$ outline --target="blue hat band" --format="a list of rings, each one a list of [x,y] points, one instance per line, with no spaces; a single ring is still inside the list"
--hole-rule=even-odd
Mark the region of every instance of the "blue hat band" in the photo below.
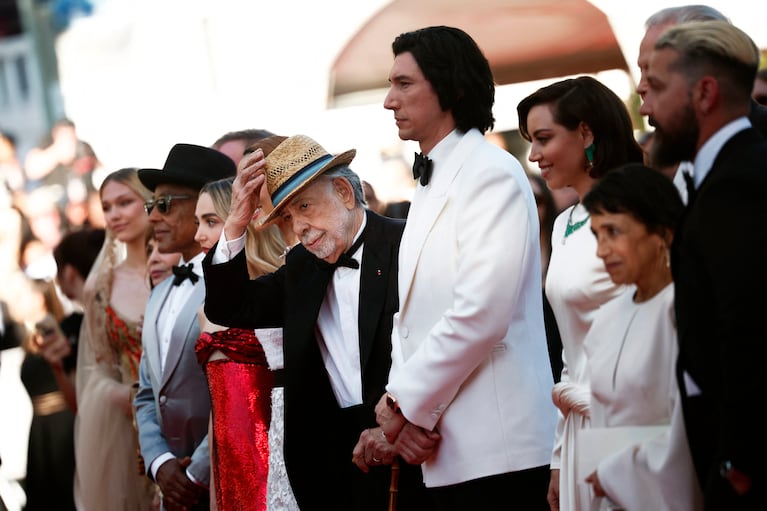
[[[291,193],[301,186],[305,181],[307,179],[316,173],[329,160],[333,158],[333,155],[327,154],[297,172],[283,183],[272,195],[272,203],[273,207],[277,207],[280,202]]]

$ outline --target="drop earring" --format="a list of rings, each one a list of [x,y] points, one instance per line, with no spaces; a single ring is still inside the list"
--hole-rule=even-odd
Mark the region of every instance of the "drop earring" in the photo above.
[[[592,142],[589,146],[585,148],[585,153],[588,163],[588,167],[593,167],[595,151],[596,148],[594,143]]]

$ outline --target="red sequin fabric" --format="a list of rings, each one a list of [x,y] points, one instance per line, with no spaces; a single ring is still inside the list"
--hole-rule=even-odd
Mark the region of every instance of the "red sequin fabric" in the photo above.
[[[262,511],[266,510],[266,495],[269,460],[268,434],[271,416],[271,392],[273,381],[263,350],[253,330],[229,329],[224,331],[201,334],[196,344],[196,354],[206,373],[210,392],[213,435],[211,448],[214,483],[216,490],[216,502],[219,510],[237,509],[241,510]],[[219,350],[229,358],[210,359],[210,355]]]

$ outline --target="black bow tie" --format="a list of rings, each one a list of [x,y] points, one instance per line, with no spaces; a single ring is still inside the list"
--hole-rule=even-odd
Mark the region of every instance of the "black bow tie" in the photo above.
[[[181,266],[173,266],[172,271],[174,275],[173,285],[176,286],[180,285],[184,280],[188,278],[194,284],[199,280],[199,276],[192,271],[193,263],[189,263],[189,264]]]
[[[687,203],[690,204],[695,196],[696,192],[693,175],[689,172],[685,170],[679,170],[683,175],[687,190]]]
[[[321,259],[317,259],[317,262],[320,267],[333,270],[341,266],[359,270],[359,263],[352,256],[360,247],[362,245],[364,237],[364,231],[353,244],[350,249],[343,253],[341,255],[335,263],[329,263]]]
[[[417,180],[420,178],[421,185],[425,186],[429,183],[431,176],[434,162],[422,153],[416,153],[413,165],[413,177]]]

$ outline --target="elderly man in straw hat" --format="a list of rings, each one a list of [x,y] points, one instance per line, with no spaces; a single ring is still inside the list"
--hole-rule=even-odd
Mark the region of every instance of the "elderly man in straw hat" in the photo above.
[[[376,425],[374,407],[384,388],[390,368],[392,318],[397,309],[397,266],[399,242],[405,225],[399,220],[384,218],[366,209],[360,178],[349,168],[355,149],[333,156],[308,136],[298,135],[286,139],[264,159],[259,148],[234,180],[231,211],[218,244],[203,261],[207,291],[205,314],[215,323],[239,328],[284,327],[285,460],[288,474],[300,509],[383,510],[387,508],[393,451]],[[287,254],[285,264],[274,273],[249,281],[244,250],[246,227],[260,206],[259,193],[265,182],[274,208],[261,223],[268,223],[279,217],[290,223],[301,243]],[[399,509],[431,509],[424,499],[420,466],[402,466],[399,476]],[[371,448],[352,461],[352,451],[360,436],[371,441]],[[423,433],[421,439],[424,451],[434,448],[439,436]]]

